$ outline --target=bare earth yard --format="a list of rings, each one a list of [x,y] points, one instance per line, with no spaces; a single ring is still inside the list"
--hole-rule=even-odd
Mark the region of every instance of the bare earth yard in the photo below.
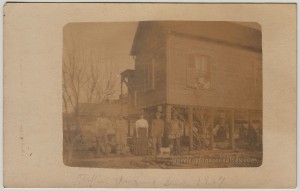
[[[161,168],[165,169],[178,168],[213,168],[236,167],[259,167],[262,163],[262,151],[249,151],[241,150],[237,151],[227,150],[209,150],[204,151],[193,151],[184,153],[180,156],[158,157],[147,155],[149,156],[135,156],[130,154],[119,156],[112,154],[96,157],[93,151],[77,151],[73,154],[73,158],[70,162],[65,161],[65,164],[69,166],[84,167],[107,168]],[[68,155],[65,152],[64,155]],[[65,159],[68,157],[64,157]]]

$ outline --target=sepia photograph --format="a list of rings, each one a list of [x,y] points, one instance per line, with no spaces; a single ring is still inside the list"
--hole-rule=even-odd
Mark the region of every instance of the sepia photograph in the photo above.
[[[3,7],[3,188],[66,188],[87,189],[92,188],[109,189],[114,188],[161,189],[220,189],[295,188],[297,184],[297,101],[296,97],[297,85],[297,3],[200,3],[195,2],[167,3],[112,3],[106,2],[74,3],[30,3],[6,2]]]
[[[120,168],[158,168],[162,169],[193,168],[256,167],[260,166],[263,160],[262,139],[263,128],[262,103],[262,34],[260,24],[251,22],[157,21],[132,22],[69,23],[63,27],[63,85],[63,161],[65,165],[77,167]]]

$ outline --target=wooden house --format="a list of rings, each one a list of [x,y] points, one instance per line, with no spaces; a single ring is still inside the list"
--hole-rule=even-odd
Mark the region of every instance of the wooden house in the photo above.
[[[228,131],[231,148],[235,148],[234,143],[236,128],[239,121],[258,121],[262,123],[262,34],[260,30],[229,22],[161,21],[147,21],[139,23],[132,46],[131,53],[135,60],[135,69],[125,71],[121,74],[123,83],[128,87],[129,110],[135,111],[141,109],[146,110],[148,114],[147,118],[151,121],[153,114],[158,106],[163,108],[165,120],[170,120],[172,112],[177,112],[180,116],[185,125],[184,136],[188,137],[189,148],[193,149],[205,139],[210,139],[208,144],[212,149],[213,141],[212,130],[220,118],[225,117],[229,127]]]

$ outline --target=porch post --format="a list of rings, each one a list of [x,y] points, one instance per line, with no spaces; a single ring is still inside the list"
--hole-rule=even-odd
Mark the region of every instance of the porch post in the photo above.
[[[210,130],[210,149],[214,149],[214,136],[213,132],[214,124],[214,109],[211,110],[210,127],[211,125]]]
[[[121,85],[121,97],[123,97],[123,76],[121,76],[121,83],[120,81]]]
[[[189,106],[191,107],[188,107],[188,115],[189,131],[189,149],[192,150],[193,150],[193,107]]]
[[[170,143],[169,142],[169,128],[168,124],[171,120],[171,118],[172,106],[168,104],[166,105],[165,116],[165,125],[163,142],[164,146],[168,147]]]
[[[127,122],[128,123],[128,127],[127,134],[128,138],[130,136],[131,128],[130,127],[131,123],[129,118]]]
[[[234,135],[234,113],[235,113],[233,109],[230,111],[230,139],[231,147],[234,151],[235,148]]]

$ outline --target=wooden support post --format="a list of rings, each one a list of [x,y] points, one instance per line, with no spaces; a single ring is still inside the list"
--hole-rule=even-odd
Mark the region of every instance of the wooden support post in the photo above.
[[[235,127],[234,122],[234,114],[235,116],[233,108],[230,112],[230,139],[231,147],[234,151],[235,150],[235,146],[234,133],[234,125]]]
[[[121,85],[120,83],[121,87],[121,97],[123,97],[123,77],[121,77]]]
[[[214,136],[213,132],[214,126],[214,111],[213,108],[211,112],[210,125],[210,149],[212,149],[213,151],[214,147]]]
[[[137,105],[137,91],[135,90],[133,94],[133,106],[136,107]]]
[[[128,122],[128,127],[127,136],[130,136],[131,126],[130,128],[131,123],[129,118],[127,122]]]
[[[165,127],[164,132],[163,145],[166,147],[168,147],[170,143],[169,142],[169,126],[168,124],[171,120],[172,106],[170,105],[166,105],[165,114]]]
[[[190,106],[188,109],[188,116],[189,132],[189,150],[193,150],[193,107]]]

